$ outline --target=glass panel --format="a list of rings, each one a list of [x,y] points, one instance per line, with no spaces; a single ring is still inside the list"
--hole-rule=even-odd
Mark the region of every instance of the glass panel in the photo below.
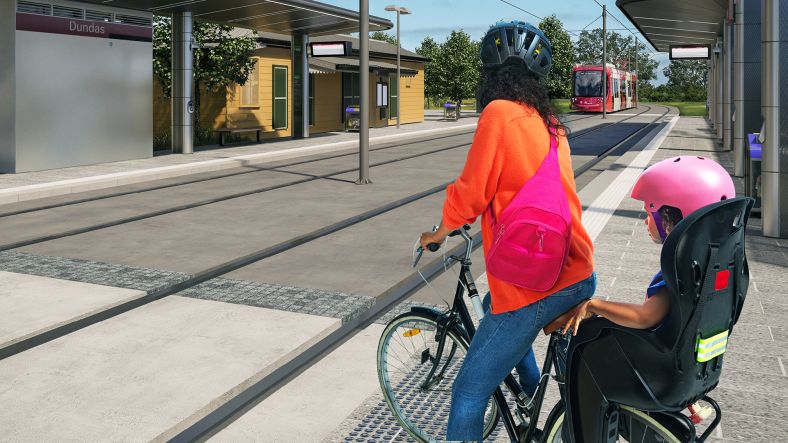
[[[273,125],[274,129],[282,129],[287,127],[287,99],[274,99],[273,116]]]
[[[276,98],[287,98],[287,68],[283,67],[274,67],[274,80],[273,78],[274,96]]]
[[[288,127],[288,106],[287,83],[287,79],[288,71],[286,67],[276,66],[273,69],[273,124],[274,129],[283,129]]]
[[[241,86],[241,106],[257,106],[258,104],[259,85],[258,68],[257,60],[255,62],[248,78],[245,84]]]
[[[396,97],[391,97],[389,105],[390,112],[391,118],[396,118],[397,114],[398,106],[398,98]]]
[[[574,96],[579,97],[598,97],[602,95],[602,82],[601,71],[576,71],[574,77]]]

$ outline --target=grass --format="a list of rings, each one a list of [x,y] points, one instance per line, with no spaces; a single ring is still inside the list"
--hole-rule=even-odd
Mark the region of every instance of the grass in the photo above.
[[[572,112],[569,110],[570,103],[569,99],[555,99],[551,101],[558,111],[560,114]],[[463,101],[462,106],[464,110],[475,110],[475,99],[468,99]],[[439,106],[435,106],[434,104],[430,104],[430,106],[424,108],[426,109],[435,110],[442,110],[443,108],[442,104]]]
[[[570,100],[568,99],[553,99],[552,102],[559,114],[565,114],[571,112],[569,108],[570,106]]]
[[[706,116],[706,106],[705,102],[654,102],[657,104],[672,106],[677,107],[681,116]]]

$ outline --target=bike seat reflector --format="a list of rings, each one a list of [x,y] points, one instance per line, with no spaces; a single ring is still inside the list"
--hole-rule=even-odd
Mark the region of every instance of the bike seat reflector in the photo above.
[[[725,353],[727,345],[729,331],[727,330],[706,339],[698,338],[697,345],[697,352],[696,361],[700,363],[709,361],[710,360]]]
[[[727,288],[729,280],[730,275],[730,271],[728,269],[717,272],[715,279],[715,291],[719,291]]]

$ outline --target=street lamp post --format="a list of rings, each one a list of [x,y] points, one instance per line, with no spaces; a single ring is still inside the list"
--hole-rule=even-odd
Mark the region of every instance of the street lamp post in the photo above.
[[[390,5],[385,8],[386,11],[397,13],[397,29],[396,33],[397,47],[397,74],[396,76],[397,92],[396,126],[398,130],[400,127],[401,87],[400,81],[401,75],[401,63],[400,58],[401,54],[400,31],[400,15],[406,15],[411,14],[410,10],[406,8],[394,5]]]

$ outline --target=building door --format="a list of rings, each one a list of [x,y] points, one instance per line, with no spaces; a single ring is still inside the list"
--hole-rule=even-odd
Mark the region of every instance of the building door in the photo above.
[[[349,107],[358,107],[360,102],[360,78],[358,73],[354,73],[342,72],[342,99],[341,120],[344,124],[345,118],[345,110]]]
[[[285,66],[273,66],[273,108],[272,125],[274,130],[286,129],[288,125],[288,68]]]

